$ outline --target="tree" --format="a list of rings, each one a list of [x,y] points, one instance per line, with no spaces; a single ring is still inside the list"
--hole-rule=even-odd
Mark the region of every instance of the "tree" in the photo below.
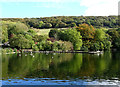
[[[43,21],[40,21],[39,24],[39,28],[44,28],[45,24]]]
[[[51,51],[52,49],[52,42],[51,41],[47,41],[44,45],[44,50]]]
[[[117,31],[114,29],[110,30],[109,29],[107,33],[111,36],[111,38],[113,47],[118,48],[120,48],[120,36],[119,31]]]
[[[58,51],[58,45],[59,43],[57,41],[53,43],[52,48],[53,51]]]
[[[76,28],[78,32],[79,31],[81,34],[83,39],[87,40],[92,39],[94,38],[95,30],[93,26],[91,24],[90,26],[87,24],[81,24]]]
[[[37,35],[33,36],[34,43],[35,42],[37,42],[46,41],[48,37],[47,35],[41,36],[43,35]]]
[[[9,35],[14,34],[23,34],[23,33],[28,31],[28,28],[25,24],[18,22],[17,23],[11,26],[11,28],[9,25],[9,31],[8,29]]]
[[[53,28],[57,27],[60,28],[59,25],[60,23],[64,23],[68,25],[66,26],[63,27],[72,27],[75,25],[72,26],[72,23],[74,23],[78,26],[80,24],[86,23],[87,24],[91,25],[95,27],[103,27],[116,28],[118,27],[118,23],[120,23],[116,21],[118,21],[118,17],[116,16],[107,16],[109,17],[105,16],[100,17],[102,16],[73,16],[75,17],[71,16],[59,16],[57,17],[52,17],[36,18],[23,18],[25,19],[21,18],[2,18],[2,20],[7,21],[12,21],[16,22],[20,21],[20,22],[25,24],[29,27],[40,28],[44,28],[44,24],[46,23],[50,23],[54,26],[52,26]],[[43,25],[42,27],[42,22],[44,22]]]
[[[69,26],[74,27],[76,26],[76,23],[70,23],[72,24]]]
[[[90,50],[94,51],[98,51],[100,48],[100,47],[99,43],[92,43],[90,47]]]
[[[36,35],[36,32],[32,29],[30,29],[27,31],[29,35],[34,36]]]
[[[34,45],[33,43],[32,48],[34,51],[39,51],[39,49],[37,45],[35,43]]]
[[[52,26],[52,24],[50,23],[45,23],[45,28],[51,28]]]
[[[2,25],[1,30],[2,32],[1,33],[2,35],[0,35],[1,36],[3,36],[1,38],[2,43],[4,43],[8,42],[8,30],[6,25]]]
[[[81,40],[82,36],[79,34],[81,33],[76,31],[78,30],[74,29],[68,29],[64,30],[61,30],[58,34],[59,39],[65,41],[69,41],[73,43],[74,50],[80,50],[82,45],[82,38]]]
[[[58,34],[59,30],[57,29],[51,29],[49,33],[49,37],[51,37],[57,39],[58,39]]]
[[[60,23],[59,24],[59,28],[64,28],[68,25],[67,24],[62,22]]]
[[[111,46],[111,42],[107,40],[104,40],[103,42],[105,51],[106,50],[111,50],[109,49],[113,46]]]
[[[102,29],[96,29],[95,31],[95,35],[94,39],[98,41],[101,41],[105,39],[106,38],[105,33]]]
[[[33,43],[35,42],[30,39],[32,38],[28,38],[31,36],[27,35],[25,36],[21,34],[15,35],[15,33],[11,39],[10,37],[10,46],[13,47],[22,49],[23,48],[31,48]],[[26,37],[26,38],[25,39],[25,37]]]

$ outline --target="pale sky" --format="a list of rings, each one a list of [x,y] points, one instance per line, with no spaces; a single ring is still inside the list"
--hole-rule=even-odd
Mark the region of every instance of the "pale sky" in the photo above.
[[[0,17],[5,18],[16,18],[33,17],[42,17],[59,16],[82,16],[80,15],[87,16],[105,16],[114,15],[118,15],[118,0],[0,0]]]

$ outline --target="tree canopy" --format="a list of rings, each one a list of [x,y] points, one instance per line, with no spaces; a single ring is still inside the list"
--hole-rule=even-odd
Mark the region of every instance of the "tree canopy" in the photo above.
[[[79,24],[83,24],[83,23],[94,26],[95,27],[103,27],[112,28],[116,28],[118,27],[118,23],[117,20],[118,22],[118,17],[116,16],[57,16],[55,17],[51,17],[35,18],[23,18],[25,19],[21,18],[2,18],[2,20],[6,21],[10,20],[16,22],[20,21],[20,22],[24,23],[29,27],[33,27],[38,29],[45,28],[60,28],[71,27],[75,27],[76,25],[79,26]]]

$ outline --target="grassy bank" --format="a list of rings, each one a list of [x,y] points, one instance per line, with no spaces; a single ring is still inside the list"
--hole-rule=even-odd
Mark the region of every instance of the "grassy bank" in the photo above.
[[[49,35],[50,30],[53,29],[59,29],[57,30],[64,29],[70,29],[68,28],[52,28],[46,29],[48,28],[44,29],[40,29],[32,28],[37,34],[38,35]]]
[[[51,29],[34,29],[34,30],[37,34],[38,35],[48,35]]]

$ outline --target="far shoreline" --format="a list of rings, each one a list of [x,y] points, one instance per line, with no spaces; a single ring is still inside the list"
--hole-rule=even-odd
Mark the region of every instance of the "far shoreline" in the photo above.
[[[105,51],[35,51],[26,49],[22,49],[22,52],[21,50],[18,52],[7,52],[4,54],[9,54],[22,53],[32,53],[30,54],[35,53],[47,53],[45,54],[54,53],[82,53],[95,54],[101,54]]]

